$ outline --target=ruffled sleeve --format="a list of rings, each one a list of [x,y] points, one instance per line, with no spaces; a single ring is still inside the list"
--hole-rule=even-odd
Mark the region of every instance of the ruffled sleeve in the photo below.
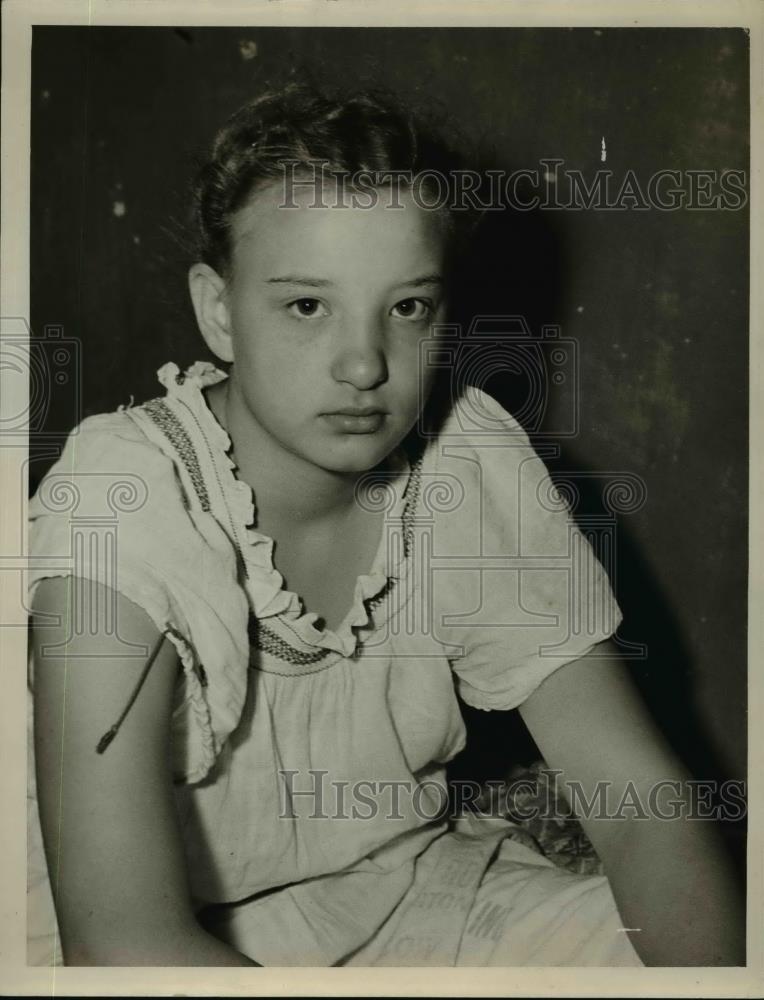
[[[612,525],[600,523],[587,535],[573,521],[568,504],[555,487],[543,459],[537,454],[519,423],[490,396],[473,388],[449,417],[438,439],[431,444],[431,493],[450,497],[434,517],[430,579],[435,636],[444,644],[462,700],[479,709],[511,709],[522,703],[548,675],[614,633],[623,618],[601,558],[612,550]]]
[[[171,459],[148,440],[124,411],[88,417],[70,434],[61,456],[45,477],[30,503],[28,591],[30,608],[35,588],[44,577],[72,576],[72,628],[76,627],[76,602],[87,598],[86,580],[111,587],[145,610],[158,629],[176,645],[183,667],[173,721],[173,742],[176,777],[195,782],[207,775],[228,736],[238,723],[246,694],[248,658],[246,598],[237,585],[235,554],[229,540],[212,516],[189,503]],[[104,718],[104,731],[115,721]]]

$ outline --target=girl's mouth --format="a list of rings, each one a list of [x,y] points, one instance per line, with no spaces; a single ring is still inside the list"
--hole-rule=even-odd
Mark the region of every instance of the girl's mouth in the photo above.
[[[355,410],[349,409],[332,413],[323,414],[323,418],[335,429],[341,432],[353,434],[369,434],[377,432],[381,427],[385,418],[385,413],[377,409],[368,408]]]

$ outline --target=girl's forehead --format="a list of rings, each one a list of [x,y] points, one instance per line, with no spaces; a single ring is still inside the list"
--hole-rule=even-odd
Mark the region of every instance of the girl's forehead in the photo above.
[[[439,256],[445,239],[443,214],[423,207],[406,189],[364,191],[354,199],[347,193],[338,195],[331,185],[320,187],[304,185],[285,193],[283,184],[275,183],[257,191],[233,217],[231,226],[234,249],[250,253],[312,252],[331,253],[352,244],[366,252],[387,251],[403,257]]]

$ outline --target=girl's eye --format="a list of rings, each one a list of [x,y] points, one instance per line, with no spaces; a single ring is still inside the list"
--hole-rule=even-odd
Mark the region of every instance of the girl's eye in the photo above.
[[[303,297],[288,304],[288,308],[291,310],[297,309],[296,315],[300,318],[306,319],[321,315],[326,315],[326,312],[320,313],[319,310],[323,308],[322,303],[317,299],[309,297]]]
[[[411,321],[422,321],[429,317],[433,310],[433,306],[429,301],[416,298],[411,298],[400,301],[392,308],[399,311],[399,318],[405,319]]]

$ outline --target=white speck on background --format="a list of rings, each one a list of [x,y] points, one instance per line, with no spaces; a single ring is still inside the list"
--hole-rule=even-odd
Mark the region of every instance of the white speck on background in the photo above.
[[[580,314],[583,313],[584,309],[585,308],[581,305],[580,305],[576,307],[576,312]]]
[[[254,59],[257,55],[257,43],[251,39],[241,39],[239,42],[239,48],[240,54],[243,60],[248,61]]]
[[[116,217],[123,217],[126,213],[126,204],[122,201],[114,201],[112,209],[113,215]]]
[[[606,162],[607,157],[607,153],[605,140],[604,135],[601,140],[601,162]]]
[[[132,238],[133,242],[135,245],[139,245],[141,241],[140,236],[136,234],[134,234]]]

